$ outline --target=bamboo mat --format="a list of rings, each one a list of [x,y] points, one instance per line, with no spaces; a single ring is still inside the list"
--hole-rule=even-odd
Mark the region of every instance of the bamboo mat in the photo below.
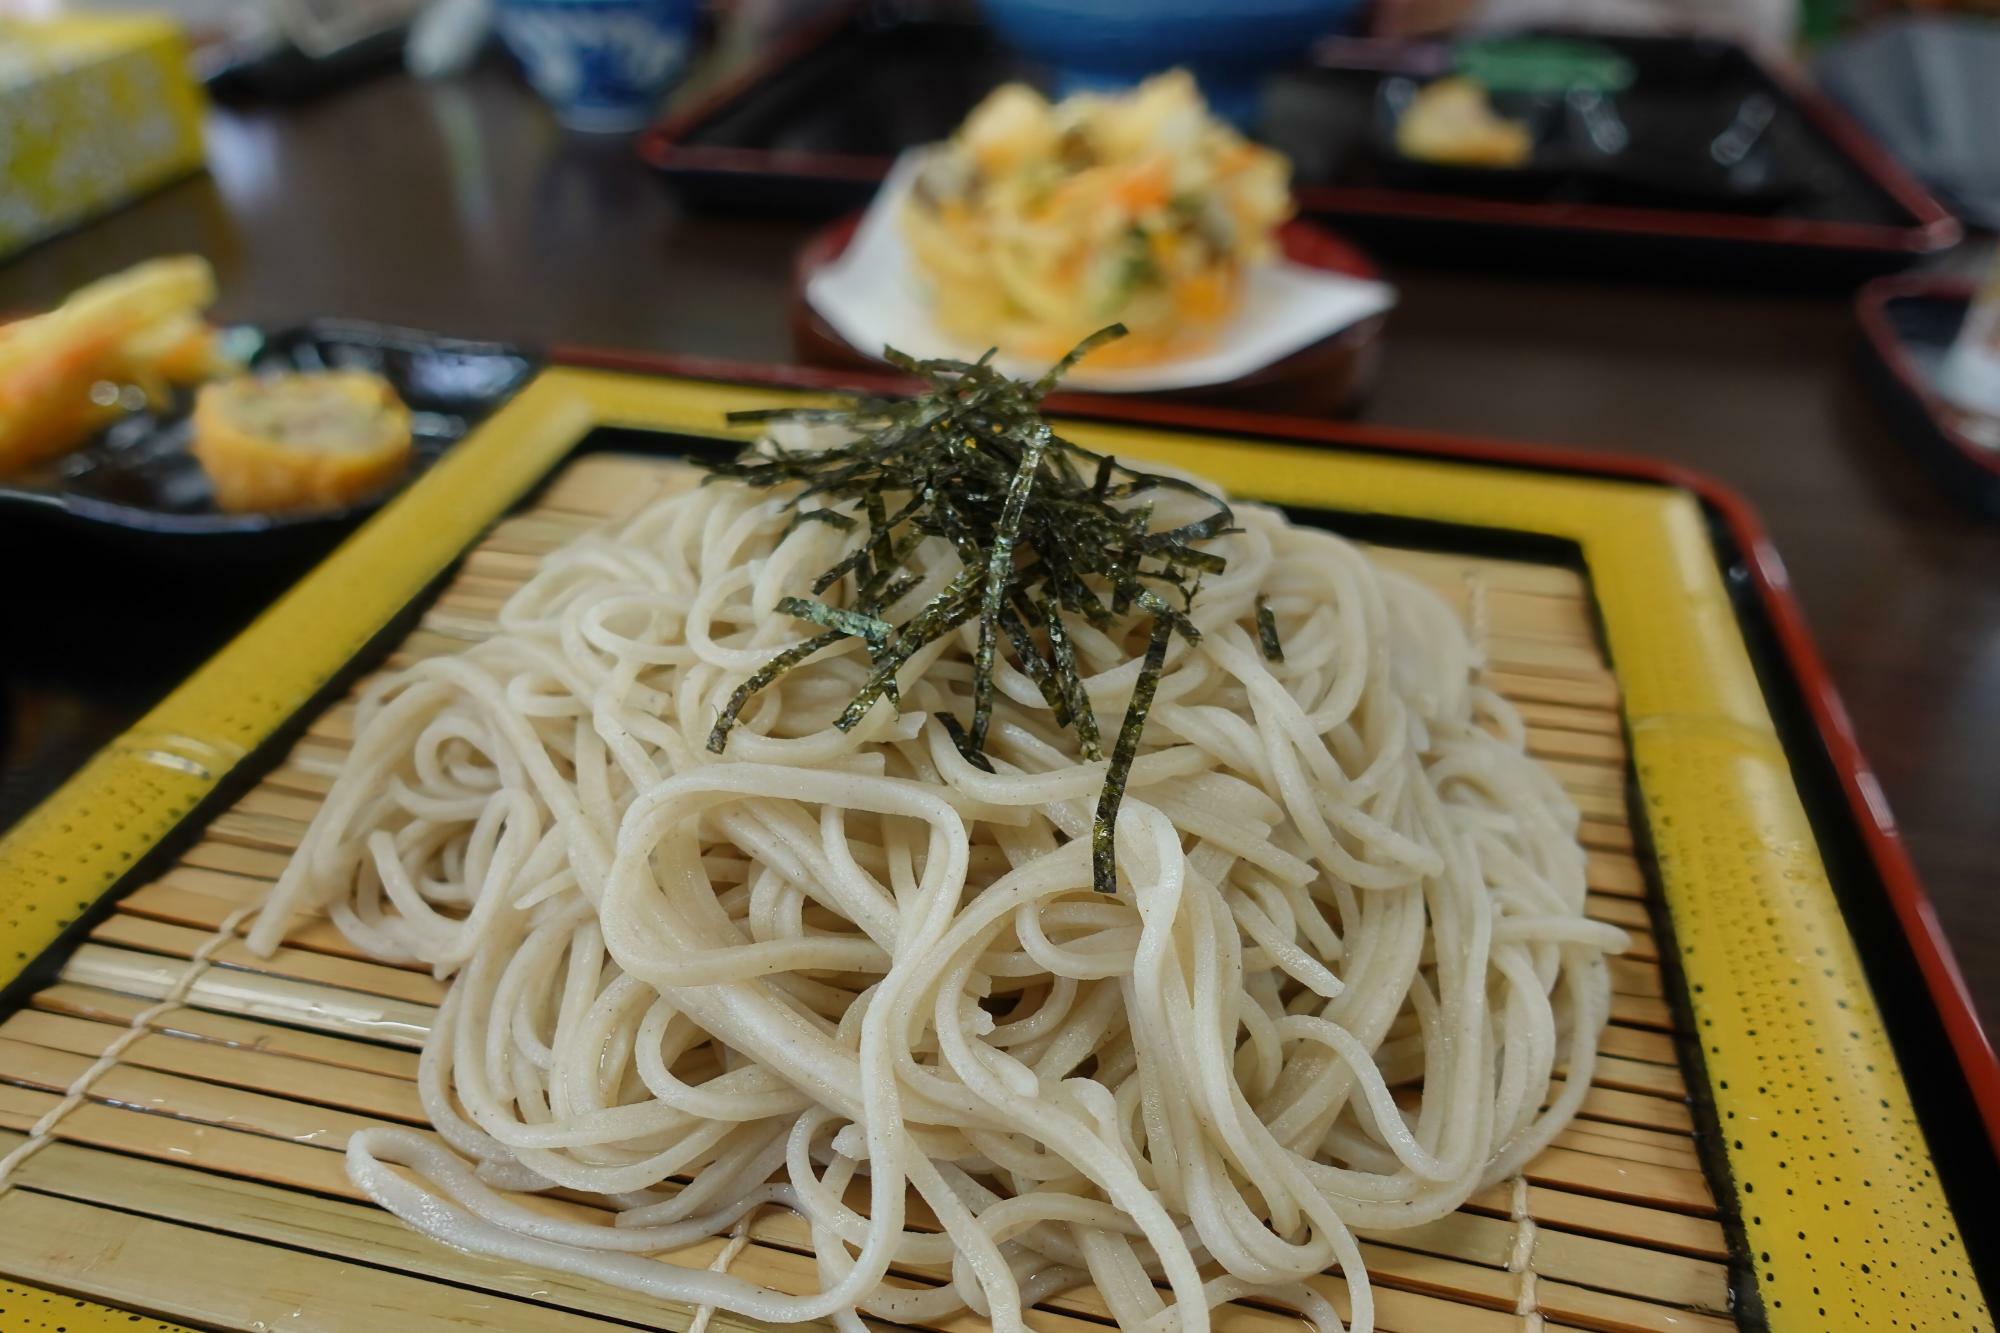
[[[70,1102],[0,1193],[0,1273],[198,1326],[248,1330],[565,1330],[686,1327],[690,1313],[586,1281],[458,1253],[419,1236],[365,1202],[346,1178],[340,1153],[349,1134],[371,1123],[425,1124],[414,1082],[417,1053],[444,987],[425,972],[368,961],[322,918],[299,925],[272,959],[253,956],[239,939],[245,920],[296,846],[351,738],[352,704],[343,702],[318,716],[290,756],[209,827],[166,874],[129,894],[69,957],[58,980],[0,1022],[0,1158],[14,1152],[51,1112]],[[1733,1327],[1724,1226],[1701,1164],[1630,825],[1616,681],[1596,640],[1583,577],[1555,566],[1383,548],[1377,558],[1432,585],[1459,609],[1484,649],[1486,682],[1515,701],[1528,725],[1529,745],[1583,809],[1591,914],[1629,930],[1634,947],[1611,965],[1614,1001],[1599,1068],[1576,1121],[1519,1178],[1478,1195],[1459,1213],[1423,1228],[1364,1238],[1381,1328],[1391,1333],[1495,1333],[1542,1328],[1711,1333]],[[496,525],[387,664],[458,650],[489,633],[498,607],[550,549],[687,481],[686,469],[661,461],[598,455],[572,464],[529,509]],[[729,1270],[790,1292],[818,1285],[804,1226],[790,1213],[764,1212]],[[1087,1333],[1109,1323],[1103,1303],[1088,1289],[1060,1296],[1032,1316],[1038,1329]],[[1295,1316],[1240,1304],[1217,1311],[1217,1327],[1249,1333],[1300,1327]],[[554,1213],[590,1216],[588,1201],[556,1195],[536,1202]],[[699,1267],[719,1258],[719,1239],[669,1256]],[[1344,1307],[1344,1283],[1328,1277],[1324,1287]],[[911,1270],[898,1278],[915,1286],[935,1279]]]

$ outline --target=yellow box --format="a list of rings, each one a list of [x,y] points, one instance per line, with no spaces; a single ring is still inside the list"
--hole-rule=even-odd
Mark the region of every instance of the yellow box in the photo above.
[[[189,70],[185,43],[178,28],[163,19],[135,16],[100,16],[37,21],[0,19],[0,256],[102,213],[202,166],[202,94]]]

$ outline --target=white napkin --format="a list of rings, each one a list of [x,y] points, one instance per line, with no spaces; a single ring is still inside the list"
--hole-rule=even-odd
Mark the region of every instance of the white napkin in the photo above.
[[[1117,392],[1145,392],[1223,383],[1239,379],[1394,305],[1395,290],[1388,285],[1278,260],[1250,269],[1239,308],[1206,351],[1169,361],[1134,367],[1091,370],[1088,358],[1065,378],[1066,387]],[[921,149],[900,158],[875,197],[848,247],[836,260],[812,274],[805,289],[808,302],[851,346],[877,358],[885,345],[917,357],[977,358],[987,347],[955,340],[935,325],[906,252],[897,218],[915,177]],[[994,364],[1015,377],[1033,377],[1047,368],[1002,356]]]

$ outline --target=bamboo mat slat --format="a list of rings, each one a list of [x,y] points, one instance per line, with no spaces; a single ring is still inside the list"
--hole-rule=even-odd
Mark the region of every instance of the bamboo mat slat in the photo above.
[[[77,1202],[120,1208],[271,1244],[306,1250],[353,1262],[644,1325],[657,1317],[656,1303],[622,1291],[561,1274],[523,1273],[518,1265],[466,1255],[434,1244],[374,1207],[308,1196],[256,1182],[182,1170],[162,1163],[138,1161],[64,1144],[37,1155],[22,1172],[22,1186]]]
[[[1677,1059],[1674,1039],[1671,1035],[1613,1026],[1600,1037],[1600,1051],[1608,1055],[1640,1060],[1651,1063],[1674,1065]]]
[[[234,1017],[228,1014],[181,1006],[151,1018],[146,1025],[153,1031],[303,1060],[319,1065],[356,1070],[408,1080],[417,1078],[417,1057],[414,1052],[364,1041],[345,1040],[300,1028]],[[127,1026],[139,1020],[153,1005],[149,999],[87,985],[59,982],[30,998],[35,1010]]]
[[[268,1015],[322,1031],[413,1048],[420,1047],[432,1021],[430,1008],[288,979],[218,968],[201,975],[186,998],[189,1004],[230,1014]],[[85,943],[74,952],[61,973],[61,980],[119,990],[152,1000],[165,999],[186,964],[173,960]]]
[[[359,1267],[334,1258],[261,1244],[17,1188],[0,1198],[0,1250],[11,1273],[36,1283],[75,1289],[79,1274],[88,1277],[90,1293],[99,1299],[172,1317],[248,1329],[312,1328],[330,1333],[372,1333],[386,1327],[405,1333],[461,1333],[468,1327],[504,1328],[522,1333],[560,1333],[617,1327],[582,1315],[490,1295],[474,1299],[424,1278]]]
[[[121,1063],[142,1069],[240,1089],[285,1087],[292,1097],[326,1107],[351,1110],[387,1119],[423,1125],[427,1121],[413,1081],[386,1075],[333,1067],[312,1067],[285,1055],[166,1034],[151,1034],[135,1040],[120,1054]],[[94,1059],[104,1054],[123,1033],[124,1028],[27,1009],[0,1024],[0,1039]]]
[[[444,989],[427,971],[369,960],[322,916],[303,917],[271,959],[217,935],[233,915],[261,901],[305,831],[353,739],[353,698],[322,711],[289,756],[215,820],[169,870],[129,894],[65,960],[58,979],[0,1022],[0,1156],[11,1150],[101,1055],[118,1053],[0,1195],[0,1271],[206,1326],[242,1329],[583,1329],[681,1326],[687,1318],[627,1292],[446,1250],[367,1204],[345,1175],[341,1153],[349,1133],[372,1124],[424,1125],[415,1057]],[[1727,1238],[1702,1166],[1641,865],[1634,855],[1617,685],[1598,644],[1585,580],[1571,568],[1380,547],[1377,559],[1443,594],[1473,626],[1487,682],[1521,708],[1530,748],[1580,806],[1591,914],[1633,934],[1633,950],[1610,964],[1614,1008],[1578,1118],[1512,1183],[1481,1192],[1459,1212],[1421,1229],[1363,1237],[1381,1327],[1389,1333],[1519,1333],[1524,1288],[1544,1327],[1631,1333],[1731,1329]],[[390,666],[461,649],[490,632],[500,607],[550,549],[686,480],[685,470],[653,461],[599,456],[571,466],[530,511],[500,522],[390,658]],[[769,1209],[730,1270],[791,1292],[818,1285],[801,1219]],[[1053,1333],[1103,1329],[1110,1315],[1088,1289],[1055,1298],[1033,1323]],[[1247,1333],[1296,1329],[1293,1315],[1239,1304],[1218,1312],[1217,1327]],[[563,1215],[600,1216],[587,1200],[543,1195],[529,1205]],[[673,1256],[703,1266],[722,1248],[713,1240]],[[1320,1285],[1345,1312],[1344,1283],[1330,1275]],[[899,1268],[897,1281],[928,1285],[939,1274]],[[982,1322],[966,1316],[939,1327],[972,1330]],[[719,1315],[714,1328],[748,1327]]]

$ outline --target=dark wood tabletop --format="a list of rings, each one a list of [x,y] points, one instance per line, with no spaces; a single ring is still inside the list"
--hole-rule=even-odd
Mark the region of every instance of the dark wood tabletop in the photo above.
[[[1388,324],[1384,376],[1364,418],[1393,425],[1631,452],[1703,469],[1742,491],[1762,512],[1988,1023],[2000,1013],[2000,527],[1969,518],[1918,471],[1854,382],[1852,301],[1845,294],[1810,297],[1396,267],[1403,302]],[[148,256],[188,250],[208,255],[221,277],[223,318],[283,324],[322,314],[361,317],[463,335],[787,360],[790,263],[812,222],[690,213],[617,141],[565,135],[505,68],[490,67],[454,84],[424,85],[390,75],[297,107],[216,111],[209,129],[211,171],[0,266],[0,311],[44,307],[85,281]],[[18,596],[0,639],[39,646],[0,654],[7,731],[0,733],[0,825],[9,822],[218,643],[244,612],[228,608],[170,651],[125,653],[43,642],[33,623],[42,573],[16,564],[5,577]]]

